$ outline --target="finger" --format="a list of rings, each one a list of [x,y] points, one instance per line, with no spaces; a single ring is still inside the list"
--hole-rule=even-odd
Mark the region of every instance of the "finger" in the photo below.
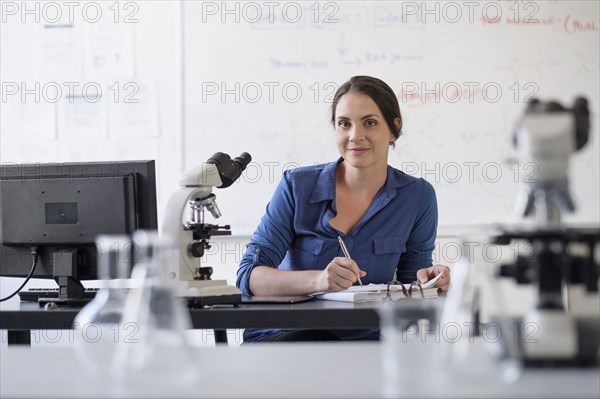
[[[449,275],[450,273],[450,269],[448,266],[440,264],[438,264],[428,268],[431,269],[435,274],[435,275],[439,274],[443,272],[445,275]]]
[[[344,266],[337,262],[338,258],[334,258],[327,268],[333,276],[337,276],[345,279],[350,278],[354,275],[353,271],[351,269]]]
[[[338,278],[350,281],[352,283],[354,283],[357,279],[356,273],[355,275],[353,271],[352,271],[343,267],[337,267],[333,268],[333,271]]]
[[[443,291],[447,291],[449,289],[451,281],[450,274],[446,275],[446,273],[444,273],[444,276],[442,280],[438,281],[438,284]]]
[[[448,284],[450,281],[450,272],[451,272],[450,268],[444,265],[436,265],[438,266],[434,267],[434,271],[435,275],[437,275],[441,274],[442,276],[440,279],[440,283],[443,283]]]
[[[421,269],[417,271],[417,280],[421,283],[425,283],[429,280],[429,276],[428,269]]]
[[[334,261],[341,266],[346,268],[352,271],[357,277],[357,278],[361,276],[361,271],[356,262],[351,259],[347,258],[343,258],[337,257],[338,258],[334,258]]]
[[[346,268],[351,270],[357,275],[361,272],[360,268],[356,262],[351,259],[345,258],[335,258],[334,261],[339,265]]]
[[[439,288],[443,291],[445,292],[449,289],[450,281],[450,277],[447,271],[443,270],[436,275],[441,275],[440,279],[436,282],[434,286]]]
[[[438,281],[438,284],[435,285],[444,292],[446,292],[448,290],[449,286],[449,284],[445,283],[447,284],[442,284],[440,285]]]
[[[445,280],[447,280],[444,270],[440,269],[433,269],[431,278],[437,277],[437,276],[441,275],[439,278],[439,279],[436,284],[437,285],[443,284]]]
[[[334,287],[334,291],[339,291],[344,290],[352,286],[352,282],[351,282],[347,280],[334,280],[333,283]]]
[[[352,268],[353,266],[357,266],[355,262],[351,259],[343,257],[337,257],[332,260],[341,266],[348,268]]]

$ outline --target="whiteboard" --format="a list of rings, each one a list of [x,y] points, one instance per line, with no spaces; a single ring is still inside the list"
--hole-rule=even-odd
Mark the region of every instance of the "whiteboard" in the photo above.
[[[600,218],[598,129],[599,85],[599,3],[590,1],[486,2],[338,2],[183,2],[184,165],[188,168],[200,163],[219,150],[235,156],[246,150],[253,156],[253,163],[234,186],[216,192],[224,223],[231,224],[234,235],[252,234],[285,169],[336,160],[339,155],[334,143],[329,111],[331,99],[337,87],[353,75],[371,75],[381,78],[393,88],[399,99],[404,121],[403,135],[390,152],[389,163],[407,173],[427,179],[437,190],[440,226],[502,222],[519,219],[510,215],[520,179],[535,177],[535,167],[512,162],[511,131],[528,98],[555,99],[570,105],[576,95],[586,95],[592,108],[592,131],[589,146],[572,157],[571,186],[579,211],[566,220],[576,222],[597,222]]]

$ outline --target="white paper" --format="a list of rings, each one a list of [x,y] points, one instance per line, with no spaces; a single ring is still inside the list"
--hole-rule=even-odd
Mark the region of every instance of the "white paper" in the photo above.
[[[114,23],[109,19],[92,24],[85,24],[85,41],[86,45],[84,55],[84,63],[85,79],[94,81],[112,79],[122,79],[131,80],[135,78],[135,57],[134,34],[134,24],[120,23]]]
[[[4,140],[9,139],[21,141],[26,140],[52,140],[56,138],[56,104],[44,101],[37,102],[32,98],[28,98],[23,102],[19,94],[8,97],[6,102],[0,105],[1,114],[2,114],[0,127],[2,134]]]
[[[152,83],[136,82],[129,82],[123,85],[117,82],[110,85],[108,102],[109,104],[109,129],[111,138],[121,139],[124,138],[155,138],[160,136],[160,119],[158,101],[155,87]]]
[[[40,47],[38,63],[38,69],[39,75],[43,80],[52,82],[63,81],[80,81],[82,78],[82,37],[79,25],[72,23],[43,24],[41,36],[39,43]]]
[[[59,139],[68,138],[85,140],[92,139],[107,138],[107,112],[106,99],[104,96],[94,103],[91,97],[76,96],[66,98],[58,104],[58,135]]]

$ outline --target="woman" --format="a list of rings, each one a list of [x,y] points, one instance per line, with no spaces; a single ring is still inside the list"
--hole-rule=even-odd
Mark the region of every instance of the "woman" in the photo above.
[[[354,76],[337,90],[332,104],[331,115],[337,146],[341,156],[336,162],[286,171],[263,217],[248,246],[238,271],[237,284],[245,295],[300,295],[326,291],[338,291],[350,287],[360,279],[362,283],[387,283],[395,278],[403,282],[419,281],[423,283],[441,273],[437,286],[446,292],[450,282],[450,269],[442,265],[431,266],[437,226],[437,205],[433,187],[423,179],[412,177],[388,165],[388,150],[401,134],[402,122],[398,101],[392,89],[381,80],[366,76]],[[309,331],[269,330],[245,330],[244,341],[274,341],[379,339],[379,330]],[[338,242],[338,236],[344,240],[352,259],[344,257]]]

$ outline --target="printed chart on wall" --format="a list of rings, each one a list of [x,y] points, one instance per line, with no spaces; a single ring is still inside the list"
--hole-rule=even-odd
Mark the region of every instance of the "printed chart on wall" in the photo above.
[[[592,131],[589,145],[571,158],[571,186],[579,211],[568,220],[575,222],[598,222],[599,180],[598,171],[599,37],[599,3],[590,1],[386,2],[341,1],[337,2],[184,2],[185,167],[200,163],[219,150],[234,155],[246,150],[254,160],[241,179],[228,189],[216,192],[225,223],[231,224],[234,235],[252,234],[284,170],[298,166],[334,161],[338,156],[330,121],[330,102],[338,86],[353,75],[373,75],[387,82],[398,96],[404,121],[403,134],[390,152],[389,164],[413,175],[423,177],[434,185],[438,198],[440,225],[495,223],[518,219],[511,212],[520,181],[535,178],[536,165],[517,162],[512,144],[512,131],[528,100],[535,97],[571,106],[576,96],[586,96],[591,105]]]

